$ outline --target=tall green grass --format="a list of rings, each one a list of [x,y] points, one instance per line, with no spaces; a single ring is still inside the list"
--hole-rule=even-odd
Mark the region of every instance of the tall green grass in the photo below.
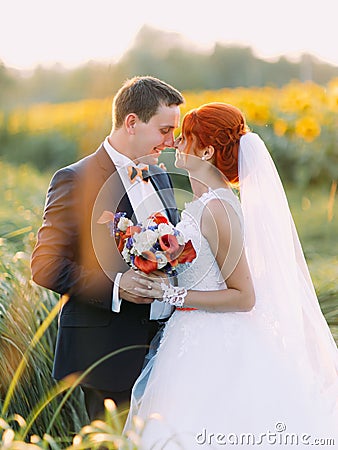
[[[27,352],[36,332],[57,304],[57,298],[53,293],[37,286],[31,281],[29,259],[35,240],[35,233],[40,223],[46,188],[50,174],[43,176],[26,166],[15,168],[0,162],[0,194],[3,201],[0,213],[0,376],[0,410],[2,410],[14,376],[22,360],[25,366],[12,394],[10,403],[6,407],[6,418],[16,413],[26,418],[54,384],[51,374],[57,324],[54,320],[31,351]],[[81,394],[78,390],[65,406],[63,411],[53,425],[52,433],[62,441],[69,440],[71,434],[79,430],[87,418],[82,406]],[[51,401],[48,409],[41,412],[32,425],[31,433],[41,434],[47,429],[50,421],[50,412],[56,409],[60,401],[59,397]]]
[[[37,286],[30,280],[29,263],[29,253],[22,251],[12,254],[13,245],[3,243],[1,247],[0,280],[1,293],[0,302],[0,371],[1,375],[0,388],[0,409],[4,408],[6,417],[16,413],[26,418],[30,416],[31,412],[54,384],[51,378],[51,373],[57,324],[55,319],[41,336],[38,341],[33,339],[40,326],[47,321],[51,311],[55,310],[52,319],[56,316],[58,307],[56,297],[50,292]],[[81,403],[80,392],[77,392],[65,406],[64,411],[58,417],[53,426],[52,433],[62,440],[69,440],[69,434],[79,429],[86,419],[86,416]],[[43,410],[36,418],[32,426],[32,432],[38,435],[48,428],[50,422],[51,412],[57,408],[60,398],[55,398],[50,404],[47,410]],[[21,363],[23,368],[19,377],[15,378],[16,372]],[[7,405],[6,398],[11,393],[10,403]],[[11,384],[14,377],[15,385]],[[13,393],[10,386],[14,387]]]

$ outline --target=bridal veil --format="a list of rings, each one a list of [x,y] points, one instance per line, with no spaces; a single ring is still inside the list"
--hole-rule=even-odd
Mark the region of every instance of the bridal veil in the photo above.
[[[277,348],[302,371],[306,371],[307,378],[311,377],[314,384],[319,385],[322,394],[330,400],[333,412],[337,409],[338,391],[338,352],[329,328],[321,311],[308,269],[283,187],[274,163],[264,143],[257,134],[249,132],[241,137],[239,151],[239,176],[241,204],[244,218],[244,236],[245,248],[254,284],[257,299],[255,308],[258,314],[264,315],[267,326],[271,327],[273,338],[276,342]]]

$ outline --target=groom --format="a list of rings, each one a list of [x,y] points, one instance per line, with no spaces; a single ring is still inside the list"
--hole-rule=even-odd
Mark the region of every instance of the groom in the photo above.
[[[112,131],[96,152],[69,166],[59,170],[52,179],[48,190],[43,220],[31,261],[32,276],[36,283],[65,296],[66,300],[62,306],[60,314],[53,373],[54,378],[59,380],[72,373],[82,373],[94,363],[113,352],[129,346],[138,345],[143,347],[117,353],[96,366],[86,377],[81,386],[85,396],[86,409],[91,420],[101,416],[104,410],[104,398],[112,398],[119,407],[128,403],[133,385],[141,370],[148,345],[160,326],[171,314],[171,308],[153,299],[135,294],[135,287],[140,286],[137,274],[125,264],[106,225],[98,223],[103,211],[123,212],[135,222],[142,220],[157,211],[162,211],[174,225],[178,222],[178,216],[171,181],[167,173],[157,166],[159,156],[164,148],[173,146],[175,129],[179,123],[179,105],[184,102],[182,95],[170,85],[153,77],[136,77],[126,81],[114,98]]]

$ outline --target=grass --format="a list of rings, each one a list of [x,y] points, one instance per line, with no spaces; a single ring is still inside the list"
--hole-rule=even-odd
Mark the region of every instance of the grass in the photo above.
[[[57,322],[53,321],[36,343],[34,350],[29,352],[36,332],[45,321],[57,303],[57,297],[51,292],[43,289],[31,282],[29,262],[32,249],[35,242],[35,233],[41,221],[41,213],[44,202],[44,198],[49,176],[43,176],[25,166],[16,168],[0,163],[0,195],[5,200],[0,213],[0,374],[0,409],[5,407],[7,418],[17,413],[28,419],[32,411],[54,384],[51,377]],[[60,441],[69,440],[69,436],[81,427],[87,417],[80,406],[82,394],[78,391],[67,404],[55,423],[52,430],[53,434],[59,436]],[[32,434],[41,434],[49,427],[50,413],[44,409],[33,422],[31,430]],[[12,380],[22,360],[24,364],[23,370],[12,394],[10,403],[6,405],[6,397],[9,393]],[[61,398],[51,400],[51,410],[56,409]]]

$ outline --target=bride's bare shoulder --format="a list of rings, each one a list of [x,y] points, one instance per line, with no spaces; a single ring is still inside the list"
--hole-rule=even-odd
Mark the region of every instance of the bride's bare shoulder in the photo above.
[[[231,217],[233,216],[233,212],[232,208],[229,203],[224,200],[217,198],[212,198],[205,204],[201,218],[201,230],[203,235],[208,238],[208,237],[215,236],[222,230],[223,235],[229,234],[226,232],[231,230]]]

